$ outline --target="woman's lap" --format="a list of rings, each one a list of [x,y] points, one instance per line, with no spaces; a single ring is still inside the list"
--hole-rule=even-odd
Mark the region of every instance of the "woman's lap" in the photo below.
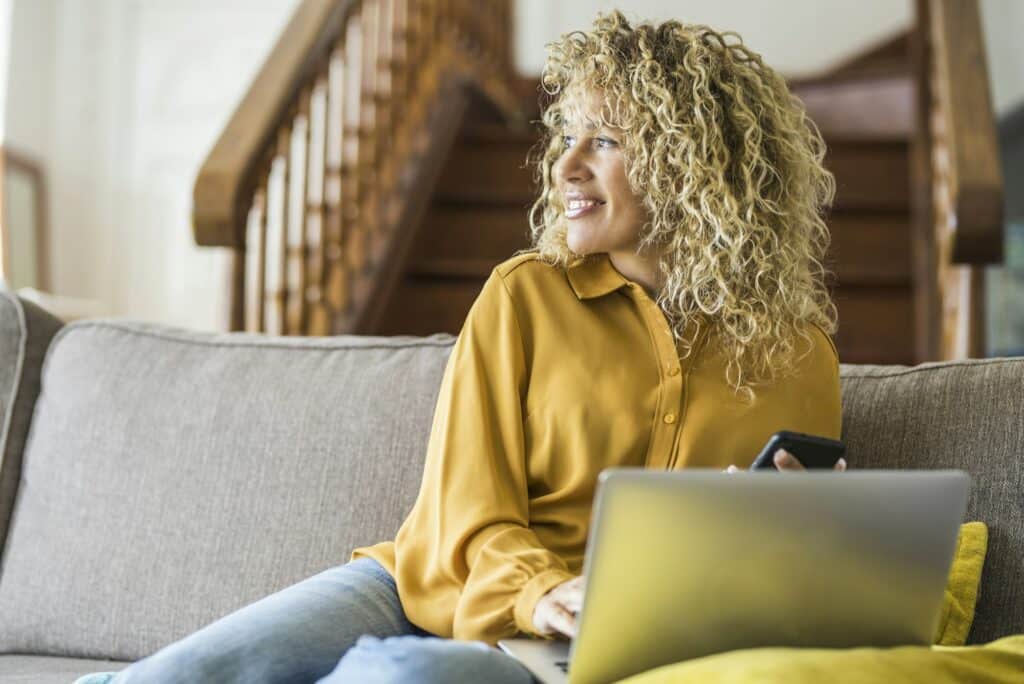
[[[298,683],[358,681],[367,682],[408,681],[413,670],[417,681],[445,681],[455,676],[466,682],[475,677],[497,682],[530,682],[532,678],[514,659],[483,643],[456,641],[435,637],[406,620],[393,580],[384,568],[371,559],[359,559],[325,571],[239,609],[124,669],[110,684],[193,682],[197,681]]]

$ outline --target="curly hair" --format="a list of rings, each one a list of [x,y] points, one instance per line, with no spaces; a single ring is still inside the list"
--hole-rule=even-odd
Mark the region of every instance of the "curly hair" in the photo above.
[[[570,32],[551,44],[540,82],[550,101],[542,114],[543,135],[530,157],[541,193],[529,213],[532,242],[542,261],[566,268],[577,256],[567,247],[565,210],[553,177],[553,167],[564,150],[561,141],[569,93],[577,88],[604,96],[600,123],[622,129],[624,162],[629,187],[643,201],[648,220],[641,229],[638,252],[655,247],[664,281],[656,299],[670,324],[682,358],[690,354],[704,324],[712,328],[727,359],[726,381],[738,392],[752,397],[752,387],[775,380],[796,363],[798,338],[811,342],[810,323],[832,335],[836,327],[836,311],[826,288],[823,261],[830,237],[822,216],[836,194],[834,176],[822,166],[826,146],[801,101],[789,92],[786,81],[743,44],[738,34],[674,21],[632,26],[620,11],[598,15],[591,30]]]

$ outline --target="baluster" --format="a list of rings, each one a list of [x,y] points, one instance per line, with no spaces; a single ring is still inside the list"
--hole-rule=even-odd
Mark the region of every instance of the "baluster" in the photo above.
[[[363,54],[362,58],[363,76],[361,99],[362,104],[359,123],[360,139],[360,157],[358,165],[360,218],[359,230],[365,237],[361,244],[365,249],[357,277],[362,277],[375,251],[378,238],[379,216],[377,202],[379,196],[377,192],[376,125],[377,100],[379,2],[375,0],[363,0]]]
[[[324,242],[326,263],[325,298],[327,309],[332,321],[340,318],[347,308],[348,300],[347,276],[348,272],[343,256],[343,129],[345,112],[342,99],[344,94],[346,69],[344,47],[340,43],[335,45],[330,60],[327,85],[326,112],[325,176],[324,199],[326,206]],[[333,333],[333,324],[329,328]]]
[[[394,4],[393,0],[378,0],[378,55],[375,61],[377,78],[375,99],[376,105],[376,177],[375,189],[377,198],[390,198],[393,187],[392,169],[393,153],[391,131],[392,99],[392,54],[394,21],[393,10]],[[394,206],[394,202],[387,202],[388,207]]]
[[[341,203],[343,214],[342,254],[347,272],[360,273],[365,262],[364,249],[363,208],[360,201],[360,171],[359,164],[363,145],[360,128],[361,100],[363,73],[362,61],[363,53],[362,15],[354,15],[350,21],[345,42],[345,66],[342,98],[344,109],[342,173],[343,177]]]
[[[265,295],[266,299],[264,315],[266,333],[277,335],[285,334],[286,276],[286,233],[288,212],[289,162],[288,155],[291,139],[291,127],[286,124],[278,131],[276,150],[269,181],[268,194],[268,213],[265,268],[266,278]]]
[[[304,251],[306,258],[306,268],[302,285],[306,310],[303,335],[326,335],[329,327],[324,306],[323,292],[324,286],[324,229],[325,139],[327,99],[327,72],[329,65],[325,63],[316,79],[310,98],[307,177],[308,191],[306,201],[308,202]]]
[[[260,185],[253,195],[252,203],[247,218],[244,264],[244,286],[243,291],[244,311],[243,318],[244,330],[251,332],[262,332],[264,328],[264,307],[266,232],[266,212],[267,172],[263,173]]]
[[[306,86],[300,90],[296,115],[293,119],[289,153],[289,170],[287,227],[286,256],[286,307],[285,334],[298,335],[304,331],[306,262],[304,247],[306,240],[306,233],[308,169],[310,88]]]

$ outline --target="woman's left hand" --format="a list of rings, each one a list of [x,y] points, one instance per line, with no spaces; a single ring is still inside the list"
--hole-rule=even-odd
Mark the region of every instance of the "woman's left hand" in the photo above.
[[[794,472],[805,471],[806,469],[798,459],[785,449],[779,449],[774,453],[773,461],[777,469],[784,472],[789,471]],[[834,471],[844,472],[848,466],[844,458],[840,458],[834,466]],[[735,465],[731,465],[724,471],[730,473],[739,472],[739,470]]]

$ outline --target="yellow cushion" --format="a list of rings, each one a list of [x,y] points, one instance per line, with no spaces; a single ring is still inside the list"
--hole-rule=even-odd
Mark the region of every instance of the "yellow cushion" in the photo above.
[[[731,651],[662,667],[622,680],[617,684],[822,684],[891,684],[895,682],[925,682],[929,684],[961,684],[965,682],[992,684],[1019,684],[1024,678],[1024,634],[1006,637],[983,645],[955,647],[941,646],[909,646],[890,648],[826,649],[768,648]]]
[[[947,584],[941,616],[933,642],[938,645],[949,646],[961,646],[965,644],[973,621],[985,556],[987,551],[988,533],[987,526],[982,522],[969,522],[961,526],[953,561]]]

